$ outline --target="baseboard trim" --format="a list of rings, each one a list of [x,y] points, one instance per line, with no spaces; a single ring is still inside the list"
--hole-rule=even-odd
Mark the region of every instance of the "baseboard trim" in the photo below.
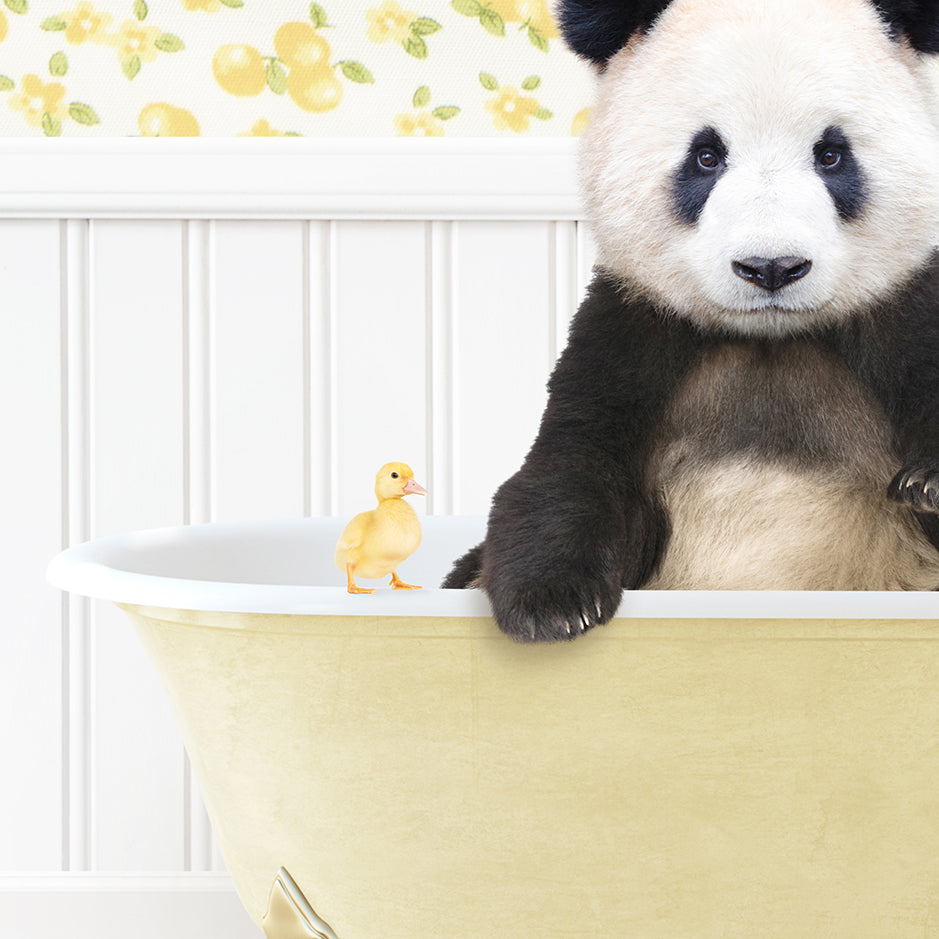
[[[167,939],[262,939],[262,931],[250,919],[237,896],[229,876],[223,873],[77,873],[0,874],[0,935],[14,939],[57,939],[66,935],[73,939]]]

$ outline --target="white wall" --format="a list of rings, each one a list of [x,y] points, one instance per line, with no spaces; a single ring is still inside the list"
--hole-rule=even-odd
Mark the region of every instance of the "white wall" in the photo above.
[[[368,506],[375,469],[389,459],[407,460],[430,491],[427,512],[485,513],[493,488],[518,466],[534,434],[545,398],[544,385],[590,271],[592,251],[577,210],[571,146],[566,142],[463,141],[417,150],[413,141],[301,142],[140,140],[88,145],[8,141],[0,167],[0,584],[5,602],[0,627],[0,939],[143,935],[137,916],[158,936],[237,939],[258,934],[234,899],[167,705],[139,643],[116,607],[61,595],[43,582],[44,565],[63,545],[136,528],[215,520],[351,513]]]

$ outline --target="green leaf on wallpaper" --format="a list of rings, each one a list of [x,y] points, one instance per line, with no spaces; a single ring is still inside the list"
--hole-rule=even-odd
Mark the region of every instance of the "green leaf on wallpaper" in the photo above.
[[[521,88],[528,91],[536,90],[541,84],[541,80],[539,76],[533,75],[524,79]]]
[[[433,116],[442,121],[446,121],[451,119],[459,114],[461,109],[455,106],[442,106],[437,108],[432,112]]]
[[[222,4],[227,7],[234,9],[238,9],[243,8],[244,4],[243,0],[221,0]]]
[[[6,7],[15,14],[22,15],[26,14],[28,9],[28,4],[27,0],[4,0]]]
[[[61,122],[52,116],[49,112],[44,112],[41,125],[45,135],[49,137],[56,137],[61,135]]]
[[[537,119],[542,121],[546,121],[552,119],[554,115],[549,109],[541,108],[535,112],[533,116]]]
[[[322,28],[328,26],[328,17],[323,7],[316,3],[312,3],[309,11],[311,20],[315,28]]]
[[[474,18],[479,16],[483,8],[477,0],[452,0],[451,7],[457,12],[465,16],[474,17]]]
[[[128,79],[133,80],[139,72],[141,67],[141,61],[139,56],[135,55],[122,61],[122,71]]]
[[[0,92],[9,91],[15,89],[15,82],[7,76],[0,75]]]
[[[413,57],[419,59],[426,59],[428,55],[428,49],[426,44],[420,36],[411,34],[402,44],[406,52]]]
[[[172,53],[180,51],[184,48],[184,43],[180,38],[172,34],[164,33],[156,39],[154,44],[159,50]]]
[[[135,16],[138,21],[144,21],[148,14],[148,8],[146,2],[143,0],[135,0],[133,7],[133,11]]]
[[[362,84],[369,83],[374,83],[375,80],[371,73],[365,66],[358,62],[354,61],[343,61],[338,63],[345,77],[351,81]]]
[[[486,90],[493,91],[497,91],[499,88],[499,84],[496,78],[490,74],[482,72],[479,75],[479,81]]]
[[[441,24],[431,18],[421,17],[411,23],[410,28],[412,33],[422,36],[427,35],[431,35],[442,29]]]
[[[276,94],[280,95],[284,94],[287,88],[287,72],[277,60],[268,60],[266,67],[266,81],[269,88]]]
[[[49,71],[52,76],[61,77],[67,73],[68,69],[68,60],[64,53],[60,52],[53,55],[49,62]]]
[[[480,22],[487,31],[493,35],[501,37],[505,35],[505,28],[504,21],[500,14],[494,10],[485,7],[480,10],[479,17]]]
[[[431,99],[431,92],[428,86],[421,86],[415,93],[412,99],[412,105],[416,108],[422,108],[427,106]]]
[[[96,113],[89,105],[79,102],[74,102],[69,105],[69,116],[78,123],[87,126],[91,126],[100,123],[100,119]]]
[[[550,50],[550,45],[548,39],[546,38],[533,27],[529,27],[528,32],[528,37],[531,44],[543,52],[548,53]]]
[[[45,31],[63,31],[67,29],[69,24],[65,19],[53,16],[48,18],[42,22],[40,28]]]

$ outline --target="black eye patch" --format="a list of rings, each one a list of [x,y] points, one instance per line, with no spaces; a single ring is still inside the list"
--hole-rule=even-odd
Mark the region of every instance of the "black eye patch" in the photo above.
[[[714,186],[726,168],[727,148],[716,129],[707,127],[698,132],[691,141],[684,160],[673,175],[672,186],[673,204],[678,218],[687,224],[696,223]]]
[[[853,153],[850,143],[839,127],[829,126],[814,146],[814,165],[815,171],[823,181],[833,201],[840,218],[845,221],[855,220],[860,216],[867,199],[867,188],[863,172]]]

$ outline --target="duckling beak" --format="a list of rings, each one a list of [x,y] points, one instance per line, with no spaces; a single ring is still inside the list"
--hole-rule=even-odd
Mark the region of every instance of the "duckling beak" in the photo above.
[[[403,490],[404,494],[413,494],[428,495],[427,490],[425,489],[413,479],[407,479],[406,483]]]

